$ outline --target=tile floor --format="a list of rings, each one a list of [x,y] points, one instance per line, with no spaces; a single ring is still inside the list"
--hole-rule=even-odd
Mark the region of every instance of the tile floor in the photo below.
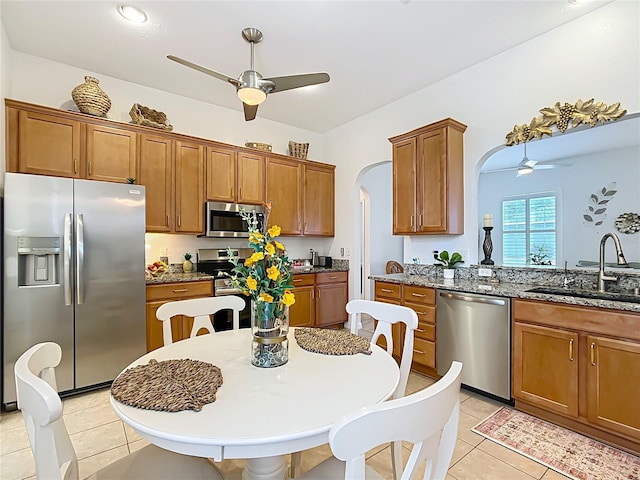
[[[460,394],[461,406],[458,440],[447,480],[527,480],[536,479],[553,480],[566,478],[542,465],[473,433],[470,429],[503,404],[463,390]],[[107,464],[134,451],[148,443],[117,417],[110,406],[108,388],[64,399],[64,419],[78,457],[81,478],[85,478]],[[21,414],[17,412],[3,412],[0,416],[0,479],[5,480],[35,478],[35,468]],[[392,478],[390,463],[390,448],[386,446],[368,452],[368,462],[385,478]],[[304,472],[331,455],[330,448],[326,445],[303,452],[301,470]],[[412,372],[407,387],[407,393],[415,392],[433,383],[431,379]],[[243,461],[225,461],[218,465],[228,478],[238,478],[243,465]],[[370,333],[370,325],[365,324],[362,334]],[[407,459],[410,450],[405,448],[404,453]]]

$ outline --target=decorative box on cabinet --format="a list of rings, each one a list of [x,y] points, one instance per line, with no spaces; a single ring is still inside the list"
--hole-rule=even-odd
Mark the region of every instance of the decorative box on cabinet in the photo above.
[[[513,396],[519,409],[636,453],[640,453],[640,409],[636,406],[640,392],[640,313],[517,299],[513,303]]]
[[[191,298],[208,297],[213,295],[213,284],[212,280],[201,281],[146,285],[146,338],[147,352],[154,350],[164,345],[163,338],[163,322],[156,318],[156,311],[163,304],[169,301],[179,300]],[[176,341],[189,338],[193,322],[193,318],[179,316],[171,318],[173,339]]]
[[[393,146],[393,233],[405,235],[422,234],[464,234],[463,138],[466,125],[449,118],[389,139]]]

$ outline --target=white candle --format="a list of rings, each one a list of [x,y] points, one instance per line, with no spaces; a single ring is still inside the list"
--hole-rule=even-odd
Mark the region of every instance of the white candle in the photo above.
[[[493,215],[491,214],[485,214],[484,217],[484,227],[493,227]]]

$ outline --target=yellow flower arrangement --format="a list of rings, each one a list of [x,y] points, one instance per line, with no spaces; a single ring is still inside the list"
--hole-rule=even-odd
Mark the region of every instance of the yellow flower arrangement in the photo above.
[[[265,232],[259,231],[257,219],[253,213],[241,212],[242,218],[247,222],[249,229],[249,246],[254,250],[253,254],[243,262],[229,254],[234,267],[231,275],[232,283],[255,302],[258,309],[260,303],[277,303],[274,314],[277,318],[284,312],[285,308],[295,304],[295,296],[292,291],[292,267],[286,253],[284,245],[275,239],[281,232],[281,228],[275,225],[271,227]],[[268,217],[268,213],[265,217],[265,225]]]

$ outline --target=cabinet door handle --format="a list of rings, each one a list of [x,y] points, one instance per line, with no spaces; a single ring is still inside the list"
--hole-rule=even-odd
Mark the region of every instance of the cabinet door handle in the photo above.
[[[416,328],[416,331],[422,333],[423,333],[426,331],[423,329]]]
[[[92,161],[89,161],[88,166],[88,174],[91,175],[92,173]]]
[[[413,352],[415,353],[424,355],[427,352],[421,351],[414,349]]]
[[[180,227],[181,225],[181,219],[180,215],[177,215],[177,226]]]
[[[168,228],[169,224],[169,215],[166,215],[166,221],[165,226],[167,226]]]
[[[189,290],[186,288],[182,289],[173,289],[172,292],[175,293],[179,293],[186,292]]]
[[[416,311],[416,314],[419,315],[426,315],[427,313],[428,312],[424,312]]]
[[[422,227],[423,225],[423,216],[424,215],[420,214],[419,221],[419,227]]]
[[[595,342],[591,342],[590,349],[591,363],[592,367],[596,365],[595,360]]]
[[[339,277],[335,276],[331,276],[328,278],[332,279],[336,279]]]
[[[411,295],[417,297],[423,298],[427,295],[412,292]]]
[[[312,299],[315,299],[315,292],[313,289],[311,292],[312,295],[311,296]]]
[[[77,172],[77,159],[74,159],[73,162],[73,173],[76,174]]]
[[[394,292],[390,289],[381,288],[381,291],[387,293],[391,293]]]
[[[569,360],[572,361],[574,360],[573,353],[573,348],[574,340],[575,339],[571,338],[569,344]]]
[[[299,279],[295,279],[291,282],[294,283],[300,282],[303,280]]]
[[[412,214],[410,217],[410,227],[413,228],[414,226],[414,217]]]
[[[239,200],[241,197],[242,199],[242,188],[239,188],[238,195]]]

